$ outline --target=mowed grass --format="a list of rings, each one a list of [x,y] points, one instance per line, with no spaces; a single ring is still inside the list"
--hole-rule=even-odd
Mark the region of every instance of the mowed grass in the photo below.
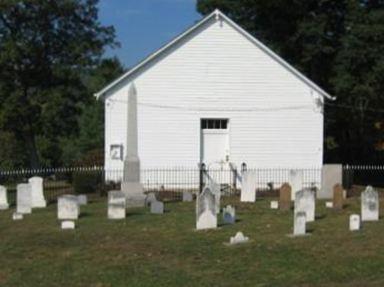
[[[290,238],[286,235],[292,232],[293,213],[269,209],[270,199],[260,199],[256,204],[242,204],[236,199],[224,199],[223,204],[231,203],[236,206],[238,221],[235,225],[223,225],[219,216],[219,229],[207,231],[195,231],[195,203],[166,203],[167,212],[163,215],[153,215],[143,208],[129,210],[126,220],[112,221],[107,219],[106,199],[99,199],[81,208],[82,215],[77,222],[77,229],[73,231],[61,231],[56,216],[56,205],[50,205],[47,209],[35,210],[21,221],[11,221],[12,210],[0,212],[0,286],[194,286],[384,286],[384,219],[374,223],[365,223],[361,232],[349,232],[349,214],[360,212],[360,202],[358,198],[347,199],[347,205],[342,212],[325,209],[323,201],[317,201],[317,221],[308,225],[311,236]],[[252,240],[248,243],[237,246],[226,246],[230,236],[234,236],[237,231],[241,231]]]

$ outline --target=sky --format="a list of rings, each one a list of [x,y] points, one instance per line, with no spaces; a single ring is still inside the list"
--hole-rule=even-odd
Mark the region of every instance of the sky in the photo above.
[[[103,25],[113,25],[115,28],[117,41],[121,43],[121,47],[113,50],[107,49],[107,56],[117,56],[126,68],[130,68],[147,56],[152,53],[191,26],[197,21],[201,19],[201,15],[196,12],[196,0],[100,0],[99,5],[99,19]]]

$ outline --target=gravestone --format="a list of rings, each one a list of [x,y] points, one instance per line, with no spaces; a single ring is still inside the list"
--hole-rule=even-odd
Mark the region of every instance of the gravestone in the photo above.
[[[87,205],[88,201],[87,199],[87,195],[83,194],[80,194],[78,195],[77,196],[78,203],[80,206]]]
[[[234,224],[236,220],[235,209],[235,207],[230,206],[232,205],[227,205],[227,206],[223,208],[223,219],[224,223],[229,224]]]
[[[273,209],[278,209],[279,207],[279,202],[277,201],[271,201],[270,204],[270,208]]]
[[[216,200],[216,196],[209,187],[205,187],[202,192],[202,193],[197,196],[196,205],[196,230],[206,229],[217,228]]]
[[[209,187],[212,192],[215,196],[215,200],[216,214],[219,214],[220,212],[221,193],[221,189],[219,184],[217,184],[214,180],[210,180],[207,186]]]
[[[121,190],[125,195],[127,200],[126,205],[130,207],[141,207],[145,205],[145,196],[143,187],[140,181],[140,161],[138,155],[138,137],[137,114],[137,92],[134,83],[132,83],[129,89],[128,93],[127,116],[126,150],[126,156],[124,160],[123,180],[121,184]]]
[[[279,193],[279,206],[280,210],[290,210],[291,206],[291,187],[288,183],[284,183],[281,187]]]
[[[78,219],[79,213],[79,207],[77,199],[77,196],[73,195],[63,195],[58,198],[58,219],[61,220],[74,220]]]
[[[164,212],[164,203],[160,201],[155,200],[150,203],[150,212],[153,214],[163,214]]]
[[[16,212],[22,214],[30,214],[32,211],[32,202],[31,188],[30,184],[21,183],[23,184],[17,184],[17,193],[16,198],[17,196],[16,208]]]
[[[342,165],[340,164],[324,164],[322,168],[321,181],[321,188],[318,195],[318,198],[323,199],[331,199],[333,195],[333,188],[336,184],[341,183],[343,182],[342,173]]]
[[[7,190],[5,186],[0,185],[0,210],[5,210],[9,208],[9,205],[7,195]]]
[[[367,186],[365,190],[361,194],[361,211],[362,221],[375,221],[379,220],[379,196],[377,191],[371,186]]]
[[[23,214],[15,212],[12,214],[12,219],[15,221],[24,219],[23,218]]]
[[[306,233],[306,213],[304,212],[295,212],[294,215],[294,230],[293,235],[296,236],[305,235]]]
[[[61,222],[61,229],[66,230],[76,229],[75,228],[75,222],[73,221],[67,220],[65,220]]]
[[[43,184],[43,178],[35,176],[36,177],[30,177],[28,181],[31,186],[32,206],[32,208],[42,208],[47,206],[46,201],[44,197]]]
[[[183,192],[182,197],[182,201],[185,202],[192,202],[193,200],[193,196],[191,192]]]
[[[325,202],[326,209],[327,208],[333,208],[333,202],[332,201],[329,201]]]
[[[257,172],[253,171],[244,171],[242,172],[241,191],[241,196],[240,201],[243,202],[254,202],[256,201],[256,197],[257,177]]]
[[[145,198],[145,207],[150,207],[152,202],[157,201],[156,196],[154,192],[151,192],[147,194]]]
[[[235,236],[230,238],[230,245],[233,245],[245,243],[249,241],[249,238],[245,236],[244,235],[242,232],[237,232]]]
[[[124,219],[126,216],[126,197],[124,193],[120,191],[110,191],[108,194],[108,219]]]
[[[291,201],[295,200],[295,193],[303,189],[303,171],[301,170],[290,170],[289,173],[289,183],[291,187]]]
[[[360,215],[356,214],[352,214],[351,216],[350,214],[350,218],[349,225],[350,231],[355,231],[360,229]]]
[[[297,213],[304,212],[306,215],[306,220],[307,222],[311,222],[315,220],[315,190],[308,188],[303,189],[303,190],[296,192],[294,206],[294,210],[295,214]]]
[[[342,186],[340,185],[342,184],[336,184],[333,189],[333,207],[335,210],[339,210],[343,209],[344,195],[344,191]]]

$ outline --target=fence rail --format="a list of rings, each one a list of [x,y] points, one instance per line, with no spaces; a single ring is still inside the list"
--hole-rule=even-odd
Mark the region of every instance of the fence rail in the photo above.
[[[223,194],[228,195],[236,195],[241,187],[242,171],[254,172],[257,183],[258,192],[262,194],[276,194],[276,190],[284,183],[292,181],[292,171],[298,173],[301,178],[303,187],[321,187],[321,168],[307,168],[303,169],[291,168],[249,168],[243,167],[241,171],[233,168],[213,169],[207,169],[203,166],[199,168],[191,168],[183,167],[142,169],[141,174],[141,181],[146,192],[155,192],[166,199],[180,199],[182,191],[198,192],[207,181],[213,180],[221,185]],[[33,170],[16,170],[0,171],[0,184],[5,186],[8,191],[8,199],[11,204],[16,201],[16,184],[28,182],[29,177],[38,176],[44,178],[44,191],[47,202],[56,201],[58,196],[63,194],[84,193],[96,193],[103,195],[111,190],[120,188],[120,183],[124,170],[113,170],[98,166],[87,167],[52,168]],[[359,165],[353,166],[346,164],[343,168],[343,184],[346,189],[352,190],[357,186],[372,185],[376,187],[384,187],[384,166]]]

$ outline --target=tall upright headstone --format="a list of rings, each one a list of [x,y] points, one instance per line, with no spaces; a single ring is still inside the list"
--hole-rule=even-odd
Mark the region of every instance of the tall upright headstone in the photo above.
[[[279,193],[279,208],[282,210],[290,210],[291,206],[291,187],[288,183],[284,183],[281,187]]]
[[[247,170],[242,172],[241,192],[241,196],[240,201],[243,202],[255,202],[256,200],[257,177],[257,173],[254,171],[249,171]]]
[[[318,193],[318,198],[323,199],[331,199],[333,195],[333,188],[337,183],[342,184],[343,182],[342,174],[343,174],[342,168],[342,164],[324,164],[322,168],[321,183],[321,187]]]
[[[356,214],[351,214],[353,215],[350,215],[349,227],[350,231],[353,231],[360,230],[360,226],[361,224],[360,219],[360,215]]]
[[[311,222],[315,220],[315,190],[310,188],[306,188],[302,190],[297,192],[296,193],[295,197],[294,210],[295,214],[300,212],[304,212],[306,215],[306,220],[307,222]]]
[[[304,212],[299,212],[294,214],[294,230],[293,235],[296,236],[305,235],[306,233],[306,213]]]
[[[44,197],[43,186],[43,178],[36,176],[35,177],[31,177],[28,181],[31,186],[32,206],[32,208],[42,208],[47,206],[46,201]]]
[[[127,125],[126,154],[124,162],[124,169],[123,180],[121,184],[121,191],[125,194],[127,201],[127,206],[133,207],[134,206],[144,206],[145,198],[144,190],[142,185],[140,182],[140,161],[138,155],[138,136],[137,113],[137,92],[134,83],[132,83],[129,89],[128,96]]]
[[[199,230],[204,229],[208,229],[217,228],[216,200],[215,195],[209,187],[205,187],[202,192],[202,193],[197,196],[196,205],[196,229]]]
[[[289,182],[291,186],[291,200],[295,200],[295,193],[303,189],[303,171],[301,170],[290,170],[289,173]]]
[[[361,216],[362,221],[375,221],[379,220],[379,196],[377,191],[371,186],[367,186],[364,192],[361,193]]]
[[[341,184],[338,183],[334,185],[333,190],[333,207],[335,210],[339,210],[343,209],[344,197],[344,192],[343,188]]]
[[[9,208],[9,205],[7,195],[7,190],[5,186],[0,185],[0,210],[5,210]]]
[[[32,185],[23,183],[17,185],[17,193],[16,198],[17,196],[16,203],[16,212],[20,214],[30,214],[32,211],[32,199],[31,190],[31,186]]]
[[[110,191],[108,194],[108,219],[124,219],[126,216],[126,198],[124,193],[120,191]]]

